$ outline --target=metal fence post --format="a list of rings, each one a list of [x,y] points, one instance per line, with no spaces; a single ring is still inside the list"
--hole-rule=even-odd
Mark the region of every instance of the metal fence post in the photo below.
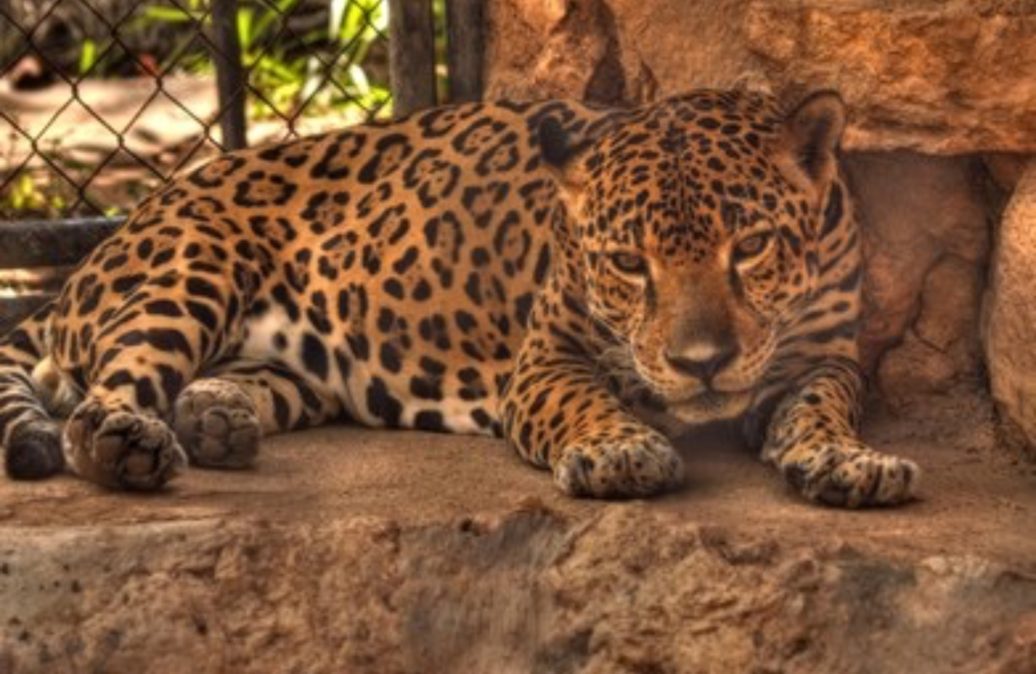
[[[224,149],[229,150],[239,149],[247,146],[245,110],[245,81],[240,42],[237,31],[237,0],[213,0],[212,11],[212,21],[213,41],[216,47],[213,56],[216,68],[218,99],[220,110],[219,119]]]
[[[446,0],[447,62],[448,66],[450,102],[478,101],[482,98],[483,35],[483,14],[484,0]]]
[[[434,20],[431,0],[388,0],[389,16],[390,77],[392,91],[394,116],[399,117],[418,109],[433,106],[436,102],[435,79]]]

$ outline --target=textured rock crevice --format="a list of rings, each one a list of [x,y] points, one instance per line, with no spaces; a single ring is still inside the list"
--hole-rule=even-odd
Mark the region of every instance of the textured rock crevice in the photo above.
[[[865,369],[874,372],[880,394],[895,403],[920,394],[945,393],[964,383],[980,389],[984,384],[978,325],[989,256],[991,232],[996,218],[984,187],[989,180],[981,163],[972,157],[942,158],[902,152],[894,153],[849,153],[846,161],[863,233],[866,274],[864,285],[865,311],[862,346]]]

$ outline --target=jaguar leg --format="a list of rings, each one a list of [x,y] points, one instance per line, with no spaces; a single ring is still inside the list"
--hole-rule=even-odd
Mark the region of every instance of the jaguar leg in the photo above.
[[[794,390],[780,402],[770,422],[762,451],[763,459],[776,466],[789,483],[807,498],[830,505],[849,507],[896,505],[914,499],[921,471],[913,461],[876,452],[858,439],[855,426],[860,416],[863,382],[856,366],[847,362],[831,362],[813,372]]]
[[[64,431],[63,447],[66,460],[74,472],[91,481],[108,487],[150,491],[162,486],[186,465],[186,456],[164,419],[185,382],[190,381],[197,369],[198,343],[191,339],[193,325],[186,322],[175,330],[150,327],[151,321],[131,319],[120,325],[120,329],[98,338],[97,362],[89,378],[90,385],[85,398],[72,412]]]
[[[33,369],[46,355],[45,338],[46,324],[52,310],[49,306],[42,309],[0,339],[0,448],[3,452],[6,473],[14,479],[40,479],[60,472],[65,464],[61,450],[61,432],[59,423],[52,418],[39,394],[39,385],[32,378]]]
[[[231,279],[216,276],[196,277],[174,271],[147,280],[127,291],[127,296],[103,296],[102,301],[117,307],[91,326],[89,340],[79,331],[81,347],[75,353],[60,346],[71,342],[77,328],[74,309],[55,321],[55,362],[67,371],[75,367],[84,373],[86,396],[70,415],[64,431],[63,448],[66,462],[75,473],[93,482],[113,488],[151,490],[159,488],[181,471],[188,459],[166,421],[179,394],[204,366],[232,344],[243,301]],[[178,303],[164,298],[182,292],[187,296]]]
[[[647,496],[673,489],[683,482],[683,465],[679,456],[665,437],[633,416],[598,378],[589,359],[563,353],[537,334],[526,339],[518,359],[515,371],[503,398],[503,418],[506,437],[524,459],[534,465],[551,468],[557,485],[569,495],[614,498]]]

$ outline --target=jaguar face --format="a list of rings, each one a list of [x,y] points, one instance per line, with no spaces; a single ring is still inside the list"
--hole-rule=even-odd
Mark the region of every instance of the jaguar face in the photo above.
[[[563,168],[562,199],[568,211],[567,222],[578,245],[578,263],[587,310],[619,343],[608,364],[627,369],[678,418],[688,422],[737,416],[746,409],[775,356],[789,326],[814,289],[818,273],[816,239],[823,220],[818,206],[826,183],[833,175],[833,153],[842,125],[840,100],[830,96],[808,102],[784,119],[716,95],[706,110],[695,109],[700,100],[688,99],[688,115],[653,114],[626,124],[620,132],[603,136]]]

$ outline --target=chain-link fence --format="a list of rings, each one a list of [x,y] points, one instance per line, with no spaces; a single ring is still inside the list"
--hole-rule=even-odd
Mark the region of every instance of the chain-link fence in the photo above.
[[[400,114],[441,101],[477,100],[481,93],[482,0],[0,0],[0,335],[57,291],[76,262],[118,225],[124,214],[154,187],[180,171],[225,150],[340,127],[392,113]]]
[[[0,0],[0,220],[122,214],[157,184],[183,168],[223,150],[353,123],[388,113],[392,105],[389,84],[388,3],[383,0]]]

